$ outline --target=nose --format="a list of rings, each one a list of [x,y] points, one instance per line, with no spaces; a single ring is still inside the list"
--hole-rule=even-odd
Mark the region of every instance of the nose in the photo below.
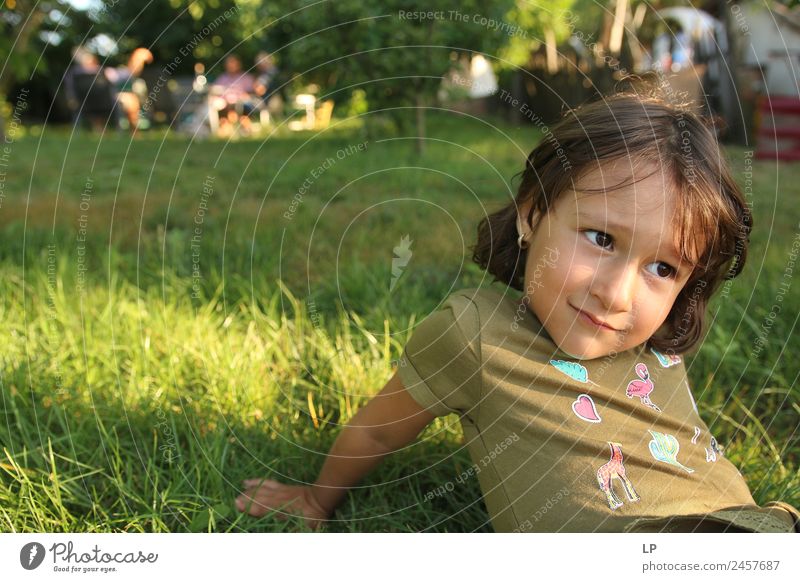
[[[622,258],[615,258],[601,262],[591,283],[590,294],[594,295],[603,305],[608,313],[629,312],[632,308],[632,304],[635,294],[638,277],[638,266]]]

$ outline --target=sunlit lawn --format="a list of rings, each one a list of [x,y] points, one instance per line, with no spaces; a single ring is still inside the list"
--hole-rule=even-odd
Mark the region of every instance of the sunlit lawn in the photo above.
[[[304,482],[313,480],[339,428],[387,380],[413,326],[455,289],[491,283],[470,261],[478,219],[512,197],[517,182],[509,182],[540,135],[532,129],[431,112],[426,153],[420,158],[402,135],[371,139],[356,123],[344,123],[322,134],[281,134],[265,140],[202,142],[151,131],[132,141],[124,133],[100,137],[49,129],[17,140],[12,146],[0,213],[0,290],[2,294],[1,396],[0,531],[285,531],[295,524],[237,515],[231,503],[243,478],[259,475]],[[800,298],[794,282],[774,320],[768,317],[789,263],[789,251],[800,221],[800,166],[755,162],[753,201],[757,226],[747,269],[711,306],[712,329],[700,353],[689,359],[689,372],[703,416],[749,484],[758,503],[781,499],[800,506],[798,467],[798,318]],[[491,531],[476,481],[465,482],[448,495],[425,502],[425,495],[470,465],[455,415],[434,422],[415,446],[393,456],[349,495],[328,531]],[[391,291],[393,250],[405,235],[412,239],[412,259]],[[744,181],[744,149],[727,149],[738,178]],[[753,355],[763,325],[767,347]]]

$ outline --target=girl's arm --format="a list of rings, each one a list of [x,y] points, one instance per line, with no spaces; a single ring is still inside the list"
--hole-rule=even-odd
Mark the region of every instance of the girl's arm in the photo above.
[[[356,484],[388,455],[415,440],[421,431],[434,420],[435,416],[416,402],[407,392],[396,372],[385,386],[365,407],[361,408],[340,433],[329,452],[316,482],[310,486],[291,486],[267,479],[251,479],[244,482],[246,491],[237,498],[236,505],[239,510],[260,517],[273,509],[279,509],[304,516],[310,527],[316,528],[333,513],[346,494],[348,489]],[[285,519],[285,515],[278,513],[276,517]]]

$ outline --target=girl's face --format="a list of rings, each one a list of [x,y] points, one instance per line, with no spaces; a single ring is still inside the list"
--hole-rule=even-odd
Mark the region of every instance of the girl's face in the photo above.
[[[677,296],[692,273],[692,265],[681,261],[673,231],[674,201],[670,183],[661,171],[653,172],[654,166],[636,168],[633,177],[638,182],[606,192],[583,192],[583,188],[613,188],[622,182],[630,181],[632,170],[629,162],[619,161],[607,169],[586,172],[572,190],[562,192],[546,216],[533,216],[534,230],[525,222],[531,207],[531,201],[519,209],[523,233],[529,241],[523,298],[561,350],[577,359],[592,359],[635,347],[647,341],[663,324]]]

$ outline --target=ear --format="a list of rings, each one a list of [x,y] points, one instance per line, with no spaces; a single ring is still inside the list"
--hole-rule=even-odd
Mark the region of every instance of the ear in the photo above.
[[[517,215],[516,222],[518,234],[524,235],[524,240],[528,241],[531,237],[538,221],[538,217],[535,211],[532,219],[533,225],[527,220],[533,205],[533,198],[528,198],[527,200],[517,205]]]

